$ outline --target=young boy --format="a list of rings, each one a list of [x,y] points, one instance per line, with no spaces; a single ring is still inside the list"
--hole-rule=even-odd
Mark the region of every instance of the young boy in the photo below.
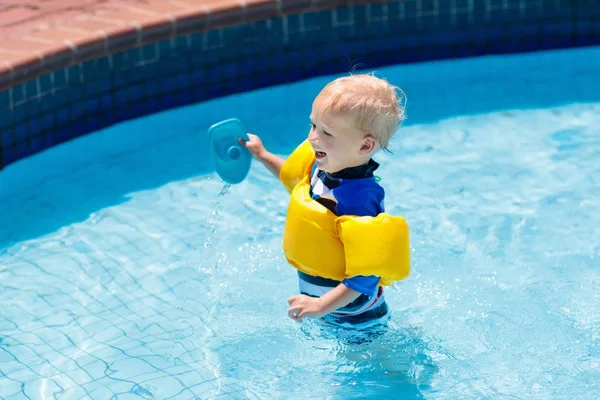
[[[365,74],[339,78],[328,84],[314,100],[310,117],[311,126],[308,138],[285,160],[267,151],[257,135],[248,134],[249,142],[240,141],[249,151],[283,182],[292,195],[288,211],[284,236],[284,250],[288,262],[298,269],[300,294],[289,298],[288,317],[300,322],[305,318],[324,318],[330,322],[363,326],[384,322],[389,315],[388,306],[384,299],[382,286],[407,277],[410,267],[408,229],[403,218],[390,216],[383,211],[384,191],[372,173],[380,166],[371,158],[378,150],[386,148],[389,140],[403,120],[404,110],[399,101],[397,89],[384,80]]]

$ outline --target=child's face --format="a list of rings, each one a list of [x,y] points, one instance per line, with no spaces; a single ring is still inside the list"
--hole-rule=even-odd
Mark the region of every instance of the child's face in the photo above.
[[[334,173],[350,167],[366,164],[369,160],[375,148],[376,140],[372,135],[365,135],[355,125],[354,119],[350,117],[323,112],[321,104],[314,102],[310,118],[311,122],[311,129],[308,138],[315,153],[317,168],[330,173]]]

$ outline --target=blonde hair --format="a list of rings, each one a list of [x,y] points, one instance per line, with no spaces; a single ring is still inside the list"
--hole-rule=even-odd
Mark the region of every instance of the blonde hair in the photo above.
[[[382,149],[387,149],[389,140],[397,130],[405,118],[405,112],[406,96],[400,88],[392,85],[384,79],[376,77],[372,74],[358,74],[336,79],[324,87],[315,100],[325,105],[324,111],[339,115],[353,115],[356,119],[357,128],[366,135],[370,134],[375,137]]]

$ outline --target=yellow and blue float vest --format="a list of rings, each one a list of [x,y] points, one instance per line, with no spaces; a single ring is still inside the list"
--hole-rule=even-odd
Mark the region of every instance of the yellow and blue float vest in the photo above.
[[[283,242],[284,252],[289,263],[304,274],[338,281],[361,276],[379,276],[379,286],[388,286],[393,282],[406,278],[410,271],[409,229],[404,218],[381,212],[374,216],[357,216],[352,207],[336,211],[329,206],[326,198],[315,200],[319,196],[312,193],[311,178],[318,184],[317,176],[320,171],[316,171],[314,152],[308,141],[304,141],[290,156],[284,164],[280,173],[280,179],[291,194],[291,198],[287,214]],[[361,190],[350,195],[361,196]],[[362,196],[372,200],[373,196]]]

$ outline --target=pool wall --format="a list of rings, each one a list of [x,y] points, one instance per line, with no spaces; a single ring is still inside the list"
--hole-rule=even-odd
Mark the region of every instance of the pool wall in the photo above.
[[[112,16],[130,22],[101,29],[101,20],[82,21],[89,31],[63,28],[37,31],[38,43],[49,45],[38,51],[28,51],[19,58],[0,47],[0,54],[10,54],[0,69],[0,168],[52,146],[123,121],[177,107],[231,94],[323,75],[370,69],[385,65],[495,54],[514,53],[600,44],[600,0],[471,0],[337,1],[280,0],[226,1],[198,2],[196,8],[167,12],[170,2],[157,3],[137,12],[147,18],[135,20],[124,14]],[[1,44],[23,45],[23,38]]]

